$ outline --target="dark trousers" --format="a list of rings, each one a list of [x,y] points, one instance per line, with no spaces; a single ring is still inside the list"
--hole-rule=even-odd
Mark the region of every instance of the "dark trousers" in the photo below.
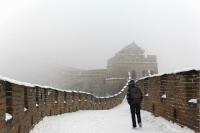
[[[141,119],[140,110],[140,104],[130,104],[130,108],[131,112],[132,120],[133,127],[137,127],[136,126],[135,114],[137,117],[137,122],[140,123],[141,123]]]

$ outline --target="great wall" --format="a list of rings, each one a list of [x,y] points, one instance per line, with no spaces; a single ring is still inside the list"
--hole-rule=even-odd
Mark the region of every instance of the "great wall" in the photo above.
[[[80,92],[59,90],[54,88],[38,86],[39,85],[29,85],[21,83],[16,83],[11,80],[1,80],[0,83],[0,132],[3,133],[28,133],[34,126],[36,124],[46,116],[58,115],[60,114],[78,111],[79,110],[101,110],[110,109],[120,104],[124,98],[126,94],[127,85],[125,85],[120,92],[112,96],[106,97],[96,97],[91,94]],[[142,104],[142,109],[152,112],[156,116],[161,116],[182,126],[186,126],[194,130],[198,133],[200,132],[200,71],[194,70],[185,71],[173,74],[166,74],[158,76],[148,77],[137,81],[138,86],[141,88],[144,94],[144,100]]]
[[[197,133],[200,133],[200,71],[195,69],[166,74],[157,74],[158,72],[156,57],[152,55],[145,57],[144,55],[144,51],[135,44],[131,44],[123,49],[108,61],[108,65],[106,70],[97,70],[85,71],[80,74],[76,73],[72,75],[73,81],[72,86],[76,88],[76,82],[80,83],[78,87],[83,87],[82,89],[89,87],[95,90],[101,88],[102,94],[104,96],[96,96],[92,93],[88,93],[74,90],[64,90],[51,87],[31,84],[20,82],[6,78],[0,78],[0,133],[27,133],[40,121],[46,116],[50,116],[73,112],[80,110],[104,110],[111,109],[121,103],[126,96],[127,84],[130,74],[133,79],[137,79],[137,85],[141,88],[144,95],[144,99],[142,103],[142,109],[150,112],[156,116],[160,116],[166,119],[182,126],[186,126],[192,129]]]

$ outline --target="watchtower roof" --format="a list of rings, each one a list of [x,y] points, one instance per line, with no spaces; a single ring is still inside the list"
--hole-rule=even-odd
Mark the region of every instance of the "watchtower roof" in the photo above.
[[[125,47],[117,53],[120,54],[132,54],[139,55],[144,54],[145,50],[144,50],[138,46],[135,42],[132,42],[132,43]]]

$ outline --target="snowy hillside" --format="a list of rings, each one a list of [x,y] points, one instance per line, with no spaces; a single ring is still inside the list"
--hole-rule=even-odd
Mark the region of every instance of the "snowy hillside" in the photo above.
[[[176,124],[174,124],[160,117],[155,117],[148,112],[142,110],[142,114],[143,128],[132,129],[131,124],[131,118],[129,110],[129,107],[126,101],[123,101],[123,103],[117,107],[113,109],[109,110],[97,111],[80,111],[73,113],[69,113],[58,116],[45,117],[43,121],[39,122],[35,127],[30,133],[193,133],[195,132],[187,128],[182,128]]]

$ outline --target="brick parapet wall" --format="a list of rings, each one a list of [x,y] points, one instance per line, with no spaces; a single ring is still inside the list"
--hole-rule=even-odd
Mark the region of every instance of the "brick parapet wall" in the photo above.
[[[200,71],[192,70],[188,71],[171,74],[167,74],[144,78],[137,81],[137,85],[141,88],[144,94],[144,99],[142,105],[143,109],[153,113],[156,116],[160,116],[165,118],[170,121],[175,122],[182,126],[186,126],[194,130],[198,133],[200,133]],[[197,99],[198,103],[190,103],[189,100],[192,99]],[[165,97],[166,94],[166,99]]]
[[[46,116],[57,115],[70,112],[74,112],[80,110],[101,110],[110,109],[116,106],[121,103],[124,98],[126,94],[126,88],[123,88],[118,94],[108,97],[96,97],[92,94],[81,92],[73,92],[68,91],[56,90],[52,88],[37,86],[20,85],[16,83],[12,83],[8,81],[0,80],[0,133],[27,133],[41,120]],[[11,115],[12,117],[11,119],[6,121],[6,113]]]

